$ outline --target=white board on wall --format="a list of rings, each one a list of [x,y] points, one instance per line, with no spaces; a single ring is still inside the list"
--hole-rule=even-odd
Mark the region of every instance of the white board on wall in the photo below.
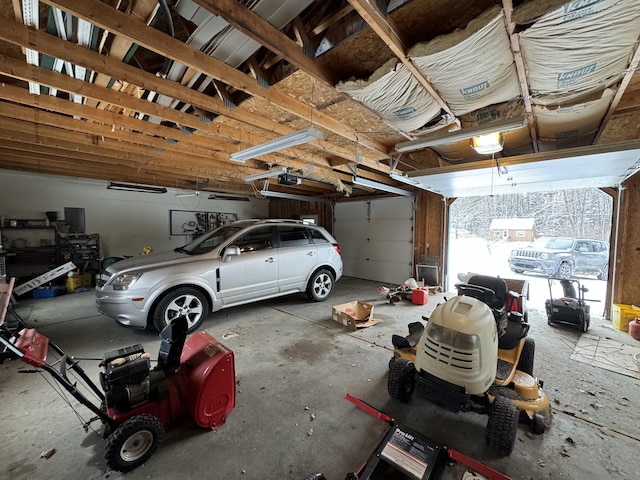
[[[413,218],[414,210],[412,198],[403,197],[339,203],[335,208],[335,222],[334,235],[340,245],[344,267],[344,275],[352,277],[382,282],[386,284],[401,284],[406,280],[413,277]]]

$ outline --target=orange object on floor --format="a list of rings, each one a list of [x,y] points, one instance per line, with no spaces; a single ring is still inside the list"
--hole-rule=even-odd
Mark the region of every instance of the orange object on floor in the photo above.
[[[428,302],[429,291],[428,293],[428,288],[422,287],[412,290],[412,304],[423,305]]]

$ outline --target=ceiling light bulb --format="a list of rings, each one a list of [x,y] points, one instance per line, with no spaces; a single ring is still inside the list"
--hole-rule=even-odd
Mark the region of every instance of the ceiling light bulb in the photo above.
[[[472,139],[472,146],[475,151],[480,154],[490,154],[502,151],[503,147],[502,136],[501,132],[494,132],[486,135],[474,136]]]

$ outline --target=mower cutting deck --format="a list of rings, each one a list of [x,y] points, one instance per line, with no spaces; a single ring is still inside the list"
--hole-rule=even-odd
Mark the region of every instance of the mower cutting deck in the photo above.
[[[134,469],[146,462],[158,448],[164,434],[164,429],[189,414],[198,426],[214,429],[222,425],[235,405],[235,376],[233,352],[227,348],[206,332],[196,332],[185,343],[187,328],[186,318],[178,317],[161,332],[162,339],[157,364],[151,369],[149,356],[139,344],[105,353],[101,362],[100,387],[89,378],[76,360],[34,329],[23,329],[18,333],[10,331],[6,326],[0,324],[0,363],[7,358],[18,359],[50,374],[65,390],[96,415],[92,420],[100,420],[104,425],[104,436],[107,440],[105,458],[110,469],[126,472]],[[93,403],[84,391],[99,398],[99,404]],[[49,352],[58,357],[55,361],[48,361]],[[77,382],[82,382],[82,390]]]

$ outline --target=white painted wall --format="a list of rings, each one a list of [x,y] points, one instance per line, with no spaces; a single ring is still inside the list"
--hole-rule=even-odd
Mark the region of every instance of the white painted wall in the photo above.
[[[45,211],[57,211],[59,220],[64,219],[64,207],[77,207],[85,209],[85,233],[100,234],[104,257],[113,256],[138,255],[145,245],[151,246],[156,252],[174,248],[185,243],[185,236],[171,236],[169,226],[169,210],[183,210],[237,213],[240,219],[253,218],[266,218],[268,214],[268,200],[253,198],[248,202],[220,200],[208,200],[207,195],[185,198],[175,198],[176,189],[170,188],[167,194],[154,194],[119,191],[106,189],[107,182],[64,177],[37,175],[0,170],[0,214],[6,221],[11,218],[28,219],[45,219]]]

